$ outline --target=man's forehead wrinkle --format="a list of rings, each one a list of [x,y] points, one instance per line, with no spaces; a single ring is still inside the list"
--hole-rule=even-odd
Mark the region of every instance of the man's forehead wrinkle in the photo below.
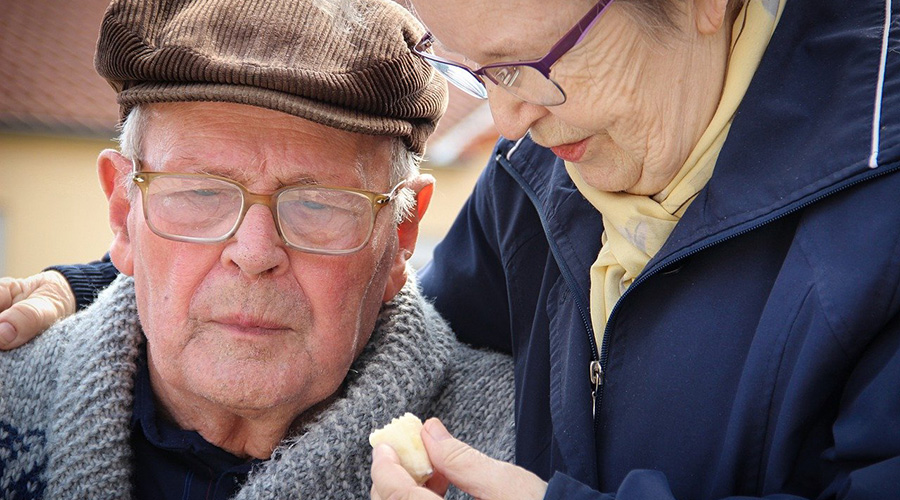
[[[187,165],[194,165],[200,168],[206,168],[212,165],[207,161],[202,161],[195,155],[190,153],[184,152],[186,153],[180,153],[175,156],[175,161],[182,164]]]
[[[157,170],[171,170],[175,169],[187,172],[200,173],[216,175],[225,175],[231,173],[231,167],[216,160],[214,156],[205,157],[201,157],[190,151],[176,153],[170,157],[163,160],[162,164],[158,166]]]
[[[281,164],[277,165],[270,161],[269,157],[263,153],[256,153],[252,159],[237,162],[218,159],[216,154],[203,157],[191,152],[180,152],[167,159],[159,166],[154,166],[154,170],[179,170],[192,173],[197,173],[221,176],[234,180],[245,185],[250,186],[255,182],[274,180],[278,186],[299,184],[310,185],[327,183],[330,176],[325,174],[324,181],[302,166],[306,160]]]
[[[198,170],[207,168],[209,162],[205,162],[189,151],[183,151],[173,150],[172,141],[154,141],[154,146],[159,145],[150,149],[150,154],[145,154],[142,162],[145,170],[160,171],[169,171],[175,168],[181,169],[190,168]]]
[[[172,106],[153,110],[164,117],[153,124],[160,126],[152,135],[153,169],[203,173],[229,178],[261,193],[290,185],[328,185],[382,190],[389,180],[385,150],[381,141],[360,139],[358,134],[351,134],[321,126],[301,126],[276,120],[265,125],[253,120],[245,127],[234,129],[234,114],[230,109],[218,114],[218,108],[194,106]],[[260,137],[261,127],[270,129]]]

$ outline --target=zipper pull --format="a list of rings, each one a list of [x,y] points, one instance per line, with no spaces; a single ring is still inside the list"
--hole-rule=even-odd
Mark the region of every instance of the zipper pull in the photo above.
[[[603,382],[603,372],[602,367],[599,361],[591,361],[589,367],[590,379],[592,386],[591,396],[592,400],[592,418],[596,420],[596,414],[597,394]]]

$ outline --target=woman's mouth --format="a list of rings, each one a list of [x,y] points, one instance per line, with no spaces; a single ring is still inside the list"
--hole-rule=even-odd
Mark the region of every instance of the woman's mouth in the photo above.
[[[565,161],[572,162],[578,162],[585,153],[587,144],[587,139],[583,139],[583,140],[573,143],[555,146],[550,148],[555,155]]]

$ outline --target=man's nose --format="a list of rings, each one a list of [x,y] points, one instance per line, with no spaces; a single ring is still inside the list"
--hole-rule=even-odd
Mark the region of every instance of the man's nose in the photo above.
[[[508,140],[517,140],[524,136],[536,121],[548,114],[546,107],[526,102],[494,84],[488,83],[487,87],[489,104],[495,125],[499,133]]]
[[[240,269],[245,275],[256,276],[267,274],[279,275],[289,268],[289,258],[286,247],[278,233],[272,212],[266,206],[255,204],[249,208],[239,228],[232,238],[227,242],[222,254],[222,263],[227,267],[233,265]]]

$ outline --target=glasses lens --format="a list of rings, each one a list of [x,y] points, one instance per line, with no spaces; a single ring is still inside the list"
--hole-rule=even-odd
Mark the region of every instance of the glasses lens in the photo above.
[[[336,252],[356,250],[366,243],[373,227],[374,215],[372,203],[369,198],[359,193],[325,188],[299,188],[283,191],[278,198],[278,218],[281,231],[286,241],[296,247],[303,249]]]
[[[146,211],[148,223],[155,232],[164,236],[172,236],[194,241],[212,241],[223,238],[234,228],[240,216],[243,203],[241,190],[236,186],[222,180],[207,178],[172,175],[155,177],[147,189],[146,202]]]
[[[539,71],[533,67],[522,65],[507,65],[485,68],[485,75],[495,84],[524,101],[534,104],[545,106],[552,106],[561,104],[565,102],[566,96],[556,82],[546,77]]]
[[[425,60],[447,79],[452,84],[469,94],[480,99],[487,99],[487,93],[482,81],[468,69],[429,58]]]

